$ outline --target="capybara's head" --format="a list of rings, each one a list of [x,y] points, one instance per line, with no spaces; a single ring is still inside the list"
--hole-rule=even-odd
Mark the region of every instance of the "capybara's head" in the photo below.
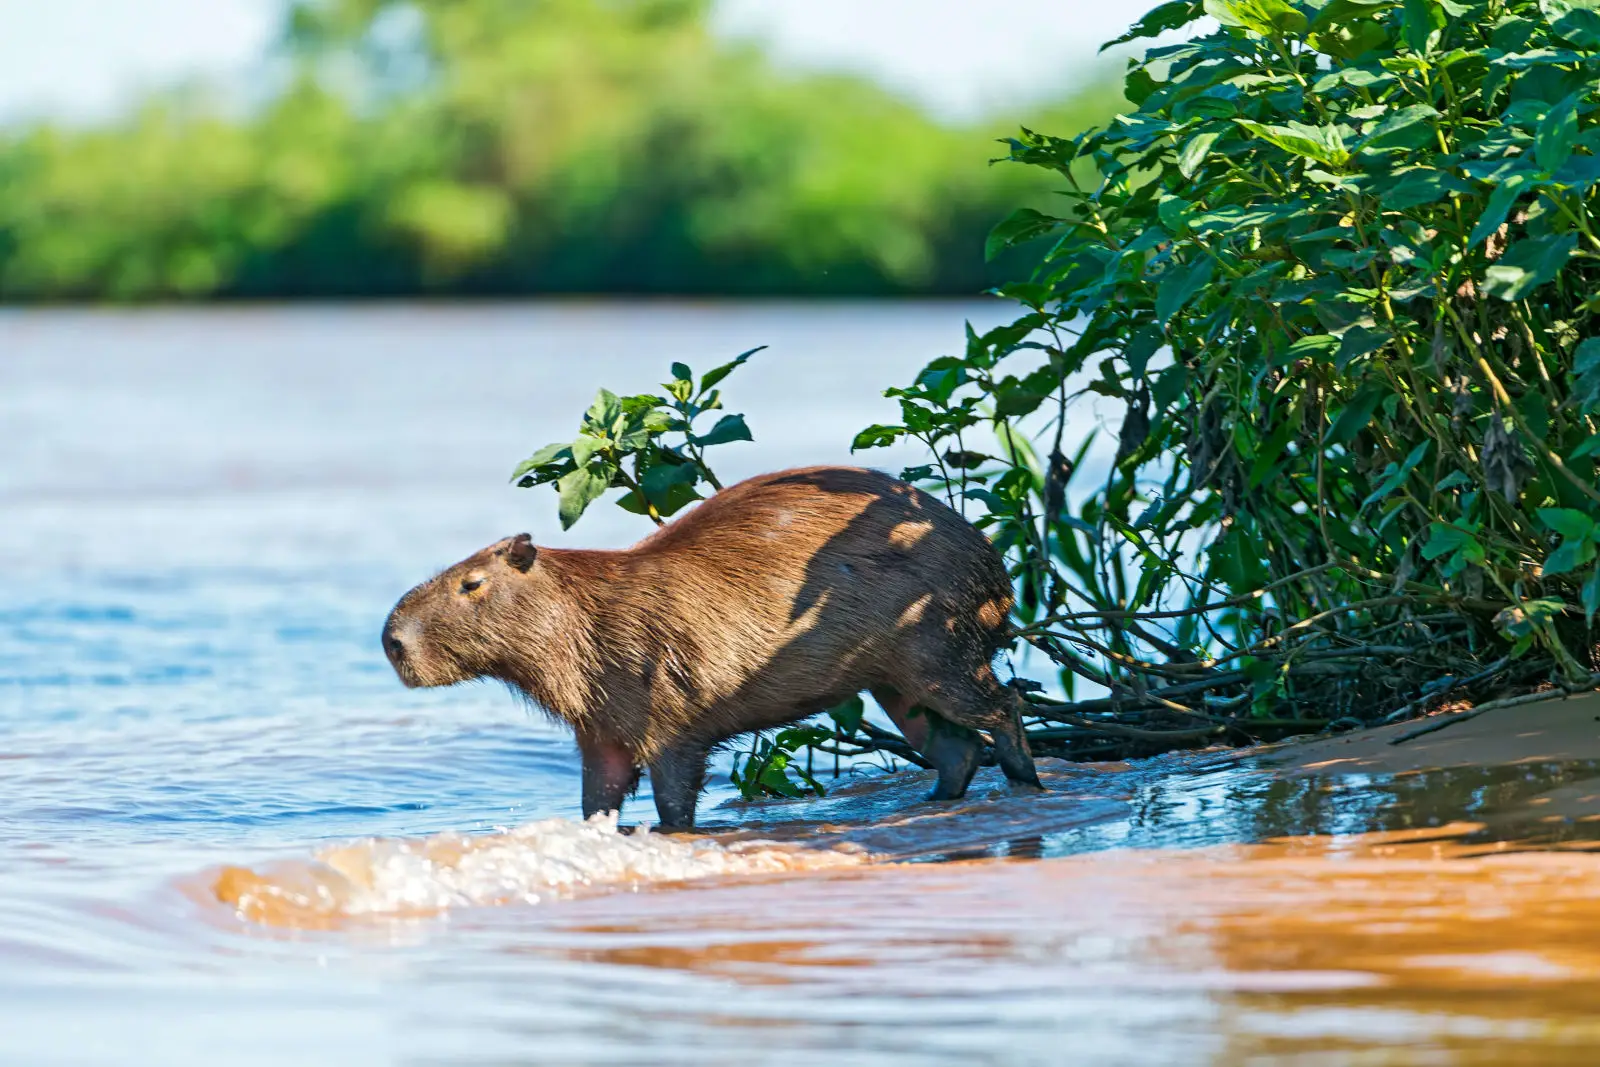
[[[400,680],[408,687],[446,686],[494,674],[506,651],[503,635],[515,629],[515,621],[527,602],[525,592],[538,553],[527,533],[499,541],[407,592],[391,612],[383,632],[383,647]]]

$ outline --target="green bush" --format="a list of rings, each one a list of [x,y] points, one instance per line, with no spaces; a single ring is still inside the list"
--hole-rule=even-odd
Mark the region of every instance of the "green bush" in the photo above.
[[[1154,9],[1122,41],[1187,27],[1192,35],[1129,64],[1125,94],[1136,107],[1101,129],[1067,139],[1026,131],[1012,143],[1012,160],[1055,173],[1065,195],[1054,213],[1019,210],[994,233],[993,247],[1044,237],[1053,242],[1030,281],[1004,287],[1026,310],[1016,323],[970,339],[964,355],[934,361],[900,397],[902,423],[865,431],[858,447],[914,435],[932,448],[934,463],[909,474],[961,502],[1009,553],[1022,588],[1022,634],[1063,668],[1065,684],[1087,678],[1111,695],[1064,709],[1036,697],[1041,714],[1081,725],[1090,710],[1206,731],[1263,731],[1262,720],[1404,717],[1452,694],[1478,698],[1516,686],[1593,684],[1592,624],[1600,607],[1600,492],[1595,481],[1600,432],[1600,211],[1600,3],[1595,0],[1182,0]],[[1109,398],[1124,408],[1115,462],[1103,483],[1072,507],[1074,411],[1085,394]],[[992,431],[995,456],[973,450],[972,440]]]

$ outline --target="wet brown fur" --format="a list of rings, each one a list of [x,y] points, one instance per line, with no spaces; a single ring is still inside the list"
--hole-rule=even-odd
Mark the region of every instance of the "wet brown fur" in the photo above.
[[[738,734],[795,722],[870,688],[902,724],[911,705],[931,709],[941,720],[993,732],[1002,765],[1013,780],[1036,784],[1020,728],[1016,694],[998,682],[990,663],[1007,638],[1012,589],[1001,559],[984,536],[944,503],[883,473],[821,466],[755,477],[718,493],[626,551],[535,549],[525,535],[496,543],[405,594],[389,618],[384,645],[407,686],[438,686],[484,677],[501,679],[574,729],[585,758],[584,813],[616,807],[646,765],[664,822],[690,826],[708,751]],[[937,728],[922,746],[941,772],[940,792],[959,797],[976,765],[976,745]]]

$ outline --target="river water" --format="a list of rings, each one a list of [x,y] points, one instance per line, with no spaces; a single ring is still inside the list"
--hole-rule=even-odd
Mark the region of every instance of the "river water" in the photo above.
[[[690,840],[581,824],[572,742],[493,686],[409,693],[394,680],[375,639],[386,610],[406,587],[484,544],[523,529],[548,544],[621,545],[647,531],[607,505],[563,535],[550,493],[511,489],[505,476],[523,454],[569,434],[597,387],[649,389],[673,359],[703,369],[761,343],[772,346],[726,384],[757,442],[727,448],[726,478],[802,463],[846,461],[853,430],[894,414],[877,392],[961,344],[963,320],[1001,322],[1006,309],[989,304],[574,305],[7,313],[0,316],[0,1064],[751,1064],[792,1057],[837,1063],[1593,1063],[1600,1054],[1600,893],[1586,834],[1493,831],[1495,813],[1557,798],[1570,828],[1599,803],[1600,761],[1533,746],[1474,771],[1358,774],[1359,765],[1298,780],[1212,752],[1126,766],[1044,766],[1048,797],[1012,797],[985,771],[967,803],[925,806],[918,775],[858,775],[821,803],[736,805],[722,777],[702,805],[708,832]],[[892,470],[913,457],[878,453],[868,459]],[[650,814],[647,785],[628,815]]]

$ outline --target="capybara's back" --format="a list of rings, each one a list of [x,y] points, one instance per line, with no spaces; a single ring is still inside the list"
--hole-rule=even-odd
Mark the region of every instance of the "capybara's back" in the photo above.
[[[977,764],[978,746],[972,735],[940,724],[991,731],[1000,764],[1012,780],[1037,785],[1020,724],[1015,693],[997,681],[990,663],[1006,640],[1012,591],[1002,560],[987,539],[956,512],[920,490],[876,471],[820,466],[761,476],[725,489],[623,553],[533,549],[525,538],[498,543],[407,595],[390,619],[391,659],[410,684],[432,684],[407,657],[406,643],[419,644],[414,661],[437,660],[443,645],[430,641],[429,628],[499,649],[469,665],[461,655],[439,681],[486,675],[505,679],[574,727],[585,760],[584,812],[617,808],[646,765],[664,823],[690,826],[709,750],[740,734],[797,721],[869,689],[941,776],[936,796],[961,796]],[[470,619],[426,603],[468,584],[470,599],[491,579],[496,559],[506,560],[511,596],[481,598]],[[413,620],[447,614],[427,627]]]

